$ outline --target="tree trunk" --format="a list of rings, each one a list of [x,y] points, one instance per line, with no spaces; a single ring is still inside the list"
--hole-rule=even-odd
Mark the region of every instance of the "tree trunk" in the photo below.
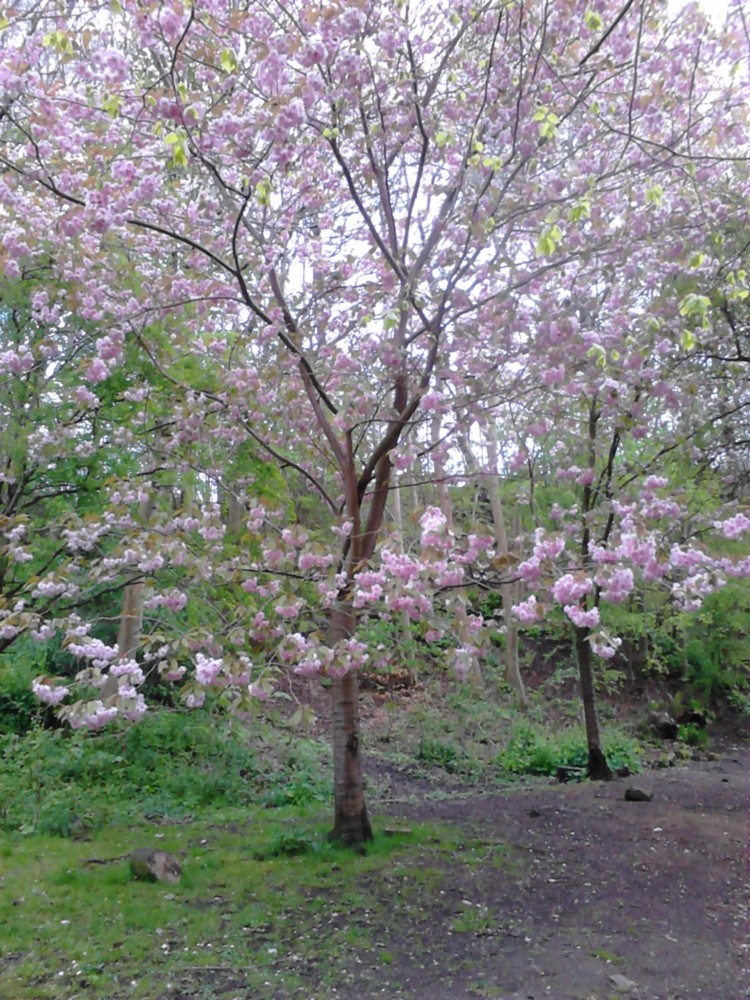
[[[602,749],[595,703],[595,693],[592,664],[592,653],[589,639],[590,629],[575,627],[575,648],[578,665],[588,746],[588,775],[591,780],[612,780],[612,774]]]
[[[454,528],[452,501],[445,478],[445,471],[438,447],[441,431],[441,417],[436,413],[431,424],[431,431],[433,447],[432,460],[436,481],[437,496],[440,509],[446,519],[448,532],[452,532]],[[465,604],[465,592],[461,590],[446,598],[446,610],[454,618],[456,634],[462,642],[469,643],[470,629]],[[467,676],[468,681],[478,688],[484,688],[484,679],[477,655],[472,653]]]
[[[136,658],[143,621],[143,609],[145,584],[142,580],[127,585],[124,587],[118,637],[118,658],[124,660]]]
[[[497,430],[495,424],[491,422],[488,431],[487,452],[488,456],[489,474],[484,477],[489,496],[498,555],[505,560],[504,573],[510,573],[510,554],[503,508],[499,490],[499,480]],[[517,691],[520,707],[525,711],[528,707],[528,700],[520,670],[518,647],[518,625],[512,613],[512,608],[514,601],[514,582],[500,583],[505,629],[505,679]]]
[[[341,678],[333,681],[331,689],[332,703],[335,815],[333,828],[328,838],[350,846],[360,845],[372,839],[372,832],[366,809],[360,750],[358,680],[356,670],[351,670]],[[330,625],[330,635],[331,645],[352,635],[356,624],[355,615],[350,606],[340,604],[331,612]]]
[[[143,625],[143,617],[145,590],[145,582],[141,580],[124,586],[118,636],[118,659],[123,660],[136,659],[139,646],[139,640]],[[155,507],[155,497],[152,491],[141,503],[139,507],[139,520],[142,526],[147,526]],[[146,688],[153,682],[154,677],[149,673],[146,678]]]
[[[403,519],[400,486],[396,475],[392,492],[392,506],[393,518],[396,529],[398,551],[404,554],[404,536]],[[412,649],[412,629],[411,620],[407,611],[401,611],[399,615],[401,635],[407,650],[411,653]],[[413,684],[416,680],[415,670],[410,666],[409,671]]]

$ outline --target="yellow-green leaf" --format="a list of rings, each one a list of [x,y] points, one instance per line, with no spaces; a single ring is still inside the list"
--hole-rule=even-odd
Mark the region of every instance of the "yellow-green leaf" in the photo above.
[[[236,56],[233,50],[226,48],[222,50],[220,57],[220,64],[223,71],[227,73],[232,73],[236,71],[238,65]]]

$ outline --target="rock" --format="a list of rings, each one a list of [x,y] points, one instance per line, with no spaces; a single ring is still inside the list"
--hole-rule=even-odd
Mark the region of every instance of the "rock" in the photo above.
[[[652,801],[653,796],[652,793],[642,788],[631,786],[625,790],[624,797],[625,801]]]
[[[166,882],[170,884],[176,884],[181,880],[182,870],[180,864],[172,854],[160,849],[143,847],[135,850],[129,855],[129,865],[133,878],[138,880]]]
[[[623,765],[615,770],[615,776],[618,778],[623,778],[631,776],[632,773],[630,769],[627,765]]]
[[[649,720],[650,726],[659,738],[673,740],[677,738],[678,730],[677,723],[669,713],[664,711],[660,712],[655,711],[650,714]]]
[[[702,729],[706,729],[707,721],[706,713],[702,711],[694,709],[685,709],[678,715],[676,720],[678,724],[685,725],[692,725]]]
[[[620,974],[616,973],[608,976],[608,982],[619,992],[629,992],[637,987],[636,983],[628,979]]]

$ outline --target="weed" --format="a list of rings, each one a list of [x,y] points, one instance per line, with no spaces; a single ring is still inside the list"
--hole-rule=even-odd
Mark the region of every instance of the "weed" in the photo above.
[[[682,724],[678,726],[678,739],[689,746],[701,749],[705,749],[708,743],[708,734],[706,728],[693,722]]]
[[[464,933],[478,935],[492,933],[498,926],[496,918],[488,906],[480,903],[475,904],[465,899],[459,914],[452,919],[449,926],[454,933]]]
[[[585,733],[582,727],[574,726],[557,731],[553,736],[541,725],[522,720],[512,729],[510,737],[496,759],[496,765],[508,774],[554,775],[559,767],[586,767],[588,759],[588,748]],[[619,730],[611,730],[603,734],[603,747],[612,768],[627,766],[632,770],[638,770],[640,765],[640,747],[637,741]]]
[[[298,834],[291,834],[283,831],[275,837],[267,847],[254,853],[255,860],[265,861],[273,858],[292,857],[313,853],[317,849],[317,845],[308,837]]]

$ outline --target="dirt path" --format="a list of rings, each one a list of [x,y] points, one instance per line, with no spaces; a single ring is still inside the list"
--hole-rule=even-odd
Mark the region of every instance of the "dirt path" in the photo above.
[[[459,824],[472,837],[487,837],[487,863],[442,870],[430,912],[408,912],[408,887],[393,883],[392,966],[380,972],[370,970],[358,996],[442,1000],[484,997],[500,1000],[609,1000],[620,996],[638,1000],[744,1000],[750,996],[750,953],[748,871],[748,780],[750,752],[743,748],[718,761],[702,762],[610,783],[551,786],[439,801],[399,794],[400,776],[394,779],[394,792],[380,804],[391,815]],[[624,791],[631,783],[654,792],[652,802],[624,802]]]

